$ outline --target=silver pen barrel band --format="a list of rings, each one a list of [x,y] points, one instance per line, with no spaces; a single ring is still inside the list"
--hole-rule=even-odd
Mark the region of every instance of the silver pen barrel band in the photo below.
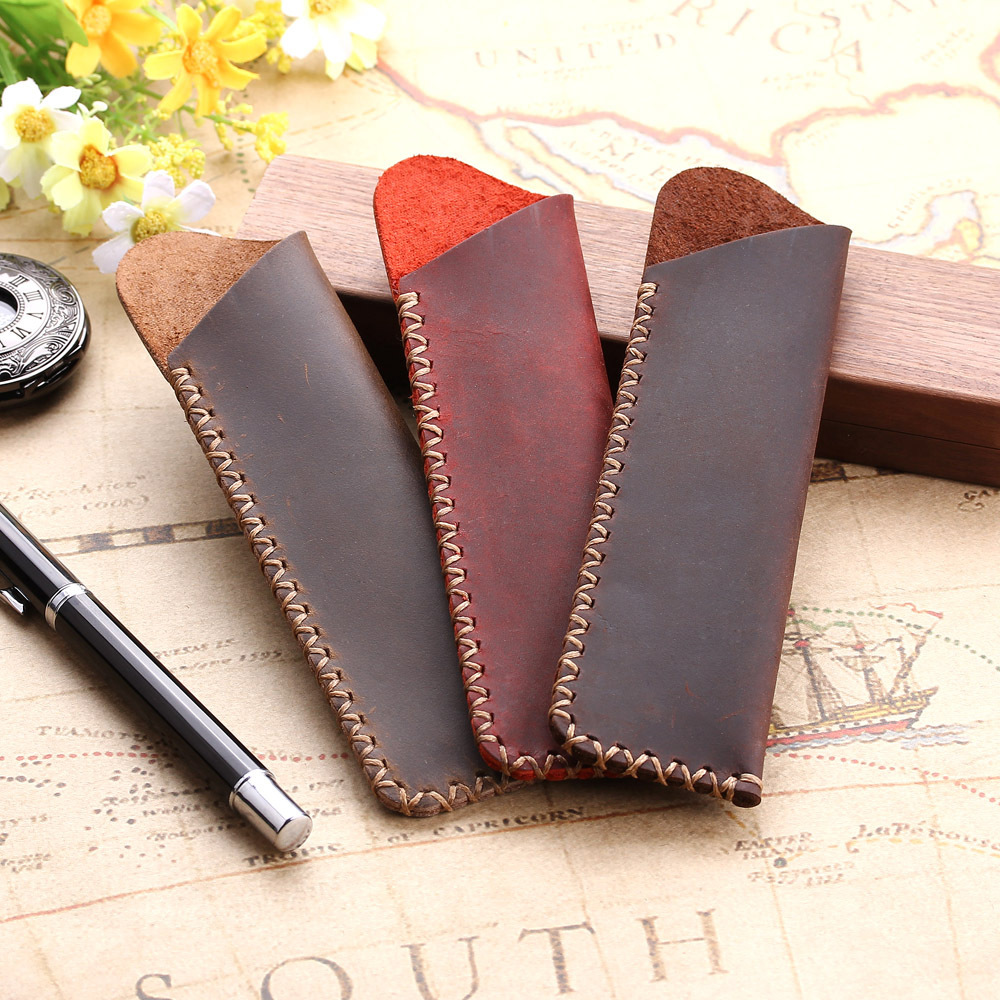
[[[72,583],[63,587],[52,596],[45,607],[44,617],[47,624],[54,629],[58,614],[65,602],[71,598],[89,593],[86,587],[79,583]]]

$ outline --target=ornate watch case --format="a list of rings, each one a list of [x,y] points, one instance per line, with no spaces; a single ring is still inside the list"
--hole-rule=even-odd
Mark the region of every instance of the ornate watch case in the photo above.
[[[89,321],[79,294],[66,278],[50,266],[24,256],[0,253],[0,406],[36,398],[58,385],[74,369],[89,342]]]

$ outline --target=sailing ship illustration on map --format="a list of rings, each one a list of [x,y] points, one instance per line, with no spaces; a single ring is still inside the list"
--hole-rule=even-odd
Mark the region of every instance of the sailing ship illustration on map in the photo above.
[[[768,741],[774,747],[881,734],[910,729],[939,689],[919,687],[912,670],[931,632],[925,626],[907,625],[890,618],[864,619],[862,633],[856,621],[837,620],[823,626],[791,611],[785,637]]]

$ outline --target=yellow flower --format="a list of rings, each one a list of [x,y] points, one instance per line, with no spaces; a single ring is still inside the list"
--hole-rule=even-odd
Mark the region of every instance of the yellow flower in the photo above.
[[[228,152],[234,150],[234,143],[233,138],[226,130],[225,124],[221,122],[215,122],[214,127],[217,138],[221,146]]]
[[[269,163],[277,156],[283,154],[288,146],[282,136],[287,130],[289,123],[289,117],[287,113],[264,113],[254,125],[253,132],[255,136],[255,150],[264,162]]]
[[[283,34],[287,26],[286,20],[282,13],[280,0],[256,0],[252,13],[243,23],[252,28],[256,27],[263,31],[268,41],[276,40]]]
[[[181,108],[189,98],[194,86],[198,91],[196,115],[204,116],[218,109],[221,88],[242,89],[257,75],[232,64],[251,60],[261,55],[267,46],[264,34],[258,29],[238,39],[231,38],[240,25],[242,15],[235,6],[226,6],[214,16],[207,30],[203,32],[201,18],[189,5],[181,5],[177,11],[177,20],[181,35],[181,48],[149,55],[143,65],[148,77],[155,80],[170,79],[173,86],[159,104],[159,111],[169,114]]]
[[[41,187],[46,197],[64,212],[64,229],[78,235],[87,235],[104,208],[115,201],[126,199],[138,202],[142,195],[143,187],[141,178],[150,168],[152,160],[150,153],[144,146],[136,144],[111,149],[112,135],[98,119],[86,119],[78,131],[55,133],[50,140],[53,164],[41,178]]]
[[[290,56],[281,49],[280,44],[276,44],[268,49],[265,58],[268,65],[275,66],[280,73],[287,74],[291,69],[292,60]]]
[[[66,61],[66,71],[76,77],[84,77],[93,73],[99,62],[115,77],[125,77],[137,69],[137,60],[128,45],[149,46],[158,42],[162,30],[158,21],[150,15],[136,10],[144,0],[64,0],[77,17],[88,39],[88,44],[74,42],[70,47]]]
[[[185,139],[177,133],[171,133],[166,136],[148,143],[147,147],[152,155],[152,169],[167,171],[177,188],[184,186],[184,171],[195,180],[203,175],[206,159],[205,154],[199,147],[195,140]]]

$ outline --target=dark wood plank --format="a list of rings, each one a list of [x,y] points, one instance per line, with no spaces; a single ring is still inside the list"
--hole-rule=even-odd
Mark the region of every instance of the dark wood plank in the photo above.
[[[1000,449],[991,448],[824,419],[821,425],[816,455],[829,456],[844,456],[840,460],[876,467],[988,485],[1000,485]]]
[[[821,436],[821,452],[830,457],[985,483],[1000,483],[1000,454],[992,461],[989,450],[1000,449],[1000,271],[931,260],[860,247],[851,247],[824,415],[831,429]],[[375,169],[295,156],[282,156],[269,167],[239,231],[246,238],[276,238],[304,228],[333,284],[338,288],[391,385],[404,385],[398,334],[371,210],[371,195],[380,172]],[[577,202],[576,210],[597,318],[612,370],[618,364],[632,317],[635,289],[648,236],[649,216],[643,212]],[[845,425],[887,432],[866,436],[841,431]],[[913,443],[923,437],[936,443],[922,453]]]

